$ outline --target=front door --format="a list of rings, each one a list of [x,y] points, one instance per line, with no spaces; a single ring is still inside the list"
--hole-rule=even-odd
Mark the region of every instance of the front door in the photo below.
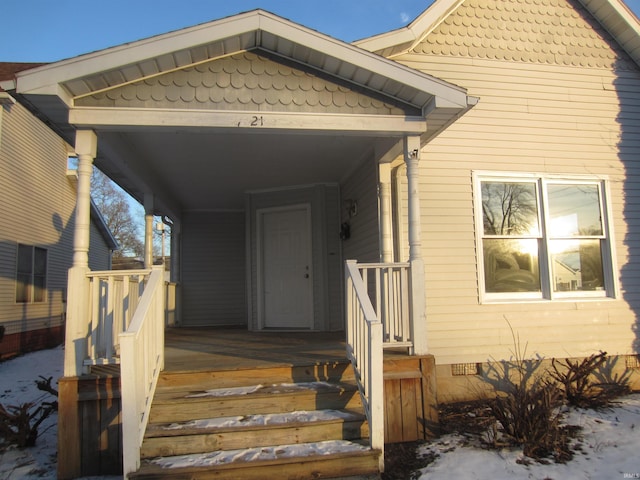
[[[310,209],[308,204],[284,208],[259,210],[260,240],[262,295],[262,327],[266,329],[311,329],[313,325],[313,282],[312,271]]]

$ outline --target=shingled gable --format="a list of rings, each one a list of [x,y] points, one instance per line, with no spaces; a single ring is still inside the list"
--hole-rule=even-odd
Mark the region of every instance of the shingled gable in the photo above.
[[[429,35],[442,25],[447,17],[464,5],[474,6],[473,2],[462,0],[438,0],[406,27],[354,42],[355,45],[388,58],[413,50]],[[603,30],[607,31],[636,64],[640,66],[640,21],[627,6],[618,0],[575,0],[576,4],[581,5],[595,18]],[[540,14],[548,13],[549,7],[541,4]],[[567,19],[567,25],[575,28],[575,20]],[[583,35],[582,44],[588,36]],[[476,21],[482,20],[476,17]]]
[[[82,103],[89,96],[98,95],[139,82],[156,82],[159,77],[179,74],[186,69],[193,68],[197,70],[214,60],[250,52],[283,58],[285,62],[292,62],[305,72],[316,72],[325,79],[335,79],[334,84],[338,84],[350,91],[358,90],[358,95],[368,93],[396,107],[401,106],[404,114],[416,114],[423,117],[435,110],[444,109],[444,117],[435,119],[429,130],[434,135],[447,124],[474,104],[476,100],[468,98],[464,89],[299,25],[262,10],[250,12],[51,64],[19,74],[15,84],[16,92],[50,118],[69,140],[73,132],[68,117],[68,111]]]

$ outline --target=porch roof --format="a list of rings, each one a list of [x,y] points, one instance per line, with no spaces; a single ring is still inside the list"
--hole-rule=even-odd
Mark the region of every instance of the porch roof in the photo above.
[[[420,135],[423,143],[428,142],[477,102],[462,88],[261,10],[256,10],[208,23],[19,72],[13,81],[0,82],[0,87],[14,91],[19,100],[40,116],[67,141],[74,145],[76,128],[91,128],[99,134],[97,166],[140,201],[148,191],[158,196],[155,213],[173,215],[182,210],[242,209],[243,192],[286,185],[340,181],[367,154],[388,161],[400,154],[403,135]],[[421,113],[416,116],[400,115],[355,115],[260,111],[238,112],[185,109],[86,108],[77,106],[78,100],[94,94],[111,90],[247,51],[262,51],[298,65],[304,70],[316,72]],[[247,120],[257,113],[265,128],[255,130]],[[223,161],[217,164],[197,162],[213,152]],[[207,176],[208,182],[197,182]]]

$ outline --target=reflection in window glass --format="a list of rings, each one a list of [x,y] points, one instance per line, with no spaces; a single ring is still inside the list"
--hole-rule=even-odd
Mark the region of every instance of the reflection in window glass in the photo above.
[[[587,236],[602,235],[603,231],[601,218],[599,189],[597,185],[559,184],[551,184],[547,186],[550,222],[549,231],[550,236],[556,237]]]
[[[538,258],[538,239],[530,239],[515,240],[508,239],[484,239],[485,288],[487,292],[537,292],[541,291]]]
[[[32,246],[19,244],[17,255],[16,290],[16,303],[42,302],[46,301],[46,280],[47,258],[47,250],[45,249]]]
[[[604,290],[604,276],[600,240],[554,240],[550,242],[553,276],[553,287],[555,292]]]
[[[481,183],[483,220],[485,235],[516,236],[524,235],[537,236],[539,232],[536,186],[534,182],[500,182],[486,181]]]

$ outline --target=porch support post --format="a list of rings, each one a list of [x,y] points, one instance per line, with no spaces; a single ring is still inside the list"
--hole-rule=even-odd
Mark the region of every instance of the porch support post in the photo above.
[[[152,267],[153,263],[153,222],[154,198],[152,193],[144,193],[145,224],[144,267],[144,268],[148,269]]]
[[[76,202],[73,244],[73,256],[72,265],[68,272],[67,303],[67,313],[65,329],[65,347],[63,376],[60,380],[58,418],[60,427],[58,434],[58,479],[76,478],[81,475],[81,442],[82,438],[78,391],[78,377],[83,374],[84,361],[88,354],[88,337],[90,333],[90,285],[87,274],[89,270],[88,257],[90,238],[90,186],[93,164],[97,151],[97,135],[91,130],[78,130],[76,134],[75,151],[78,157]]]
[[[383,163],[379,165],[379,192],[380,212],[381,234],[381,260],[384,264],[393,262],[393,247],[391,201],[391,167],[389,163]]]
[[[426,308],[424,263],[421,250],[421,223],[419,189],[419,166],[421,147],[419,136],[406,136],[404,140],[404,157],[407,168],[408,192],[408,211],[409,221],[408,225],[409,241],[409,259],[411,274],[411,308],[413,351],[413,355],[424,355],[428,353],[427,342]]]
[[[93,168],[93,161],[97,152],[97,137],[93,131],[87,130],[77,130],[76,135],[76,142],[75,149],[78,156],[76,206],[74,232],[73,255],[73,262],[68,274],[67,315],[66,323],[64,377],[71,377],[81,375],[83,370],[83,362],[87,355],[87,342],[89,319],[89,281],[86,274],[89,270],[88,257],[90,230],[90,185]]]

